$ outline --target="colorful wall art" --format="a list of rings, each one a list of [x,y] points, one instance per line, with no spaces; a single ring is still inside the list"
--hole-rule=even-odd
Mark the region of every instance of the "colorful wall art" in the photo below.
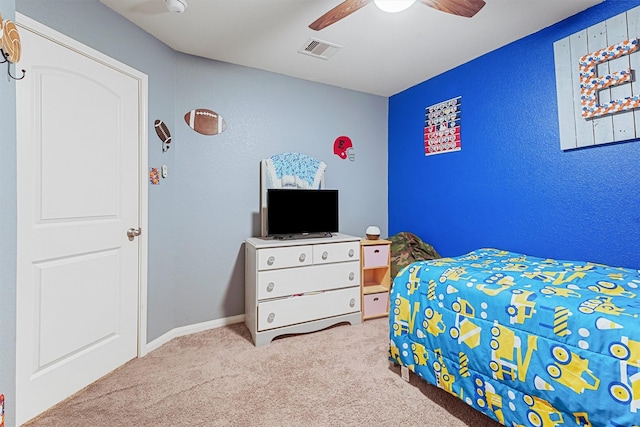
[[[429,106],[425,110],[424,143],[425,156],[450,152],[461,150],[460,126],[461,116],[461,97],[458,97]]]
[[[640,53],[638,36],[640,38],[640,6],[632,9],[591,26],[554,42],[554,54],[556,77],[558,116],[560,128],[560,148],[565,150],[640,138],[640,87],[632,81],[640,69]]]

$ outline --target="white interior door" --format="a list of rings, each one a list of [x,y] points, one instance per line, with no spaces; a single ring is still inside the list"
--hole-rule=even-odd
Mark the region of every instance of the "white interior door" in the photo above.
[[[17,82],[17,144],[18,216],[16,418],[18,425],[30,419],[136,356],[138,349],[141,239],[128,239],[127,230],[142,226],[140,154],[146,147],[141,130],[142,94],[146,95],[146,81],[77,42],[70,46],[62,35],[49,30],[46,35],[36,34],[28,20],[20,28],[23,51],[19,67],[26,70],[25,78]]]

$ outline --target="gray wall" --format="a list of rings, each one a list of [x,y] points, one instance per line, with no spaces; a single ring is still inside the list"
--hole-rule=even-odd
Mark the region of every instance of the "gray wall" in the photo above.
[[[6,425],[11,426],[15,421],[15,340],[16,325],[15,321],[16,275],[16,152],[15,103],[15,86],[20,82],[8,81],[5,74],[7,64],[1,64],[0,71],[0,214],[0,394],[5,394],[6,418]],[[0,0],[0,11],[4,19],[14,19],[15,0]],[[11,66],[12,72],[15,72],[15,67]]]
[[[176,123],[177,169],[174,178],[180,191],[177,200],[181,209],[175,225],[180,231],[177,236],[179,289],[176,298],[176,322],[185,325],[230,316],[244,312],[244,257],[242,243],[245,237],[259,235],[259,160],[280,152],[297,151],[313,156],[327,163],[325,187],[340,189],[340,230],[347,234],[362,235],[368,223],[381,224],[385,231],[387,222],[386,129],[387,99],[251,69],[181,54],[178,64],[178,96],[176,100],[176,118],[195,107],[208,107],[221,114],[228,123],[227,131],[215,137],[202,136],[192,131],[182,122]],[[356,161],[344,160],[333,154],[333,141],[342,134],[349,136],[354,141]]]
[[[387,98],[365,94],[175,52],[95,0],[17,0],[17,11],[149,75],[149,167],[169,166],[169,177],[149,190],[148,343],[174,328],[244,314],[244,268],[243,239],[259,233],[259,160],[284,151],[296,151],[311,155],[327,163],[326,187],[340,189],[341,232],[363,236],[367,224],[378,224],[385,236],[387,228]],[[226,119],[229,128],[222,134],[207,138],[190,130],[182,119],[186,111],[200,107],[214,109]],[[343,160],[333,154],[333,141],[342,134],[352,138],[356,152],[356,161]],[[171,148],[164,154],[153,129],[154,119],[161,119],[168,124],[173,136]],[[15,126],[12,121],[7,125],[13,130]]]

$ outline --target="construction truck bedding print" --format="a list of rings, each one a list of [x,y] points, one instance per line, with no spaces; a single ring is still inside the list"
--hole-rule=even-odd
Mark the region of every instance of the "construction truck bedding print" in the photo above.
[[[419,261],[403,268],[394,279],[391,297],[389,360],[407,368],[428,382],[456,396],[474,408],[506,426],[581,426],[629,427],[640,425],[640,271],[591,263],[538,258],[496,249],[480,249],[458,257]]]

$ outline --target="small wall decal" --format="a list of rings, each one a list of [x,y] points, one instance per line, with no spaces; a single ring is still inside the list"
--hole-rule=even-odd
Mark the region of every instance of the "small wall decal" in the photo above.
[[[172,139],[170,132],[166,124],[161,120],[155,120],[154,126],[156,133],[162,142],[162,151],[165,152],[170,148],[170,144]]]
[[[345,159],[349,158],[351,161],[355,161],[355,154],[352,141],[348,136],[339,136],[334,142],[333,151],[334,149],[334,154],[338,155],[340,158]]]
[[[200,108],[187,112],[184,117],[185,121],[190,128],[203,135],[216,135],[224,131],[227,125],[224,119],[217,113],[211,110]]]
[[[461,118],[461,97],[457,97],[437,104],[429,106],[425,110],[424,143],[425,156],[461,150],[461,140],[460,136]]]
[[[157,168],[152,168],[154,167],[150,168],[149,177],[150,183],[153,185],[158,185],[160,181],[160,176],[159,169]]]

